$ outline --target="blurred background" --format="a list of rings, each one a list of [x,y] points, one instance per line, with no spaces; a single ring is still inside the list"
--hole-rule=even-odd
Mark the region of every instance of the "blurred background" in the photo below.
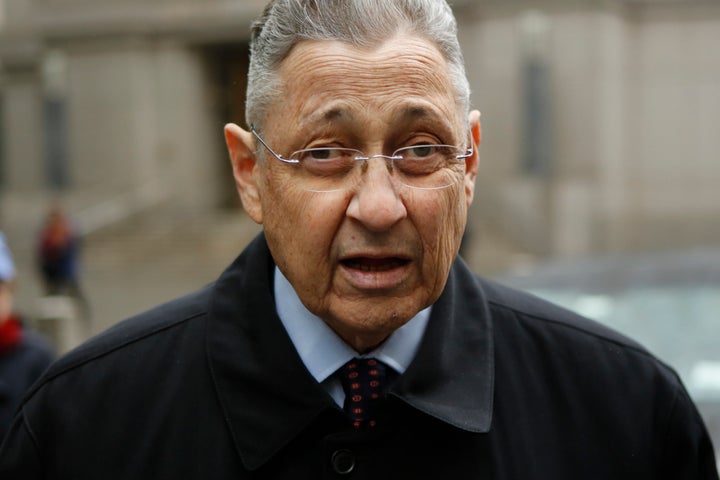
[[[64,350],[123,318],[211,282],[259,230],[243,213],[236,197],[222,134],[225,122],[243,123],[249,24],[261,11],[266,0],[0,0],[0,223],[18,262],[17,305],[28,317],[40,319],[70,315],[67,304],[46,298],[37,258],[41,229],[50,209],[60,205],[77,231],[80,249],[80,286],[89,305],[86,323],[69,327],[45,326]],[[455,0],[454,4],[473,93],[473,105],[482,111],[481,171],[462,253],[477,271],[489,275],[520,271],[523,277],[548,260],[570,262],[607,255],[655,254],[720,247],[720,2],[716,0]]]
[[[679,371],[720,448],[720,59],[720,0],[453,0],[476,108],[482,111],[481,168],[462,253],[475,270],[550,299],[633,336]],[[243,123],[249,24],[263,9],[266,0],[0,0],[0,229],[6,234],[18,268],[15,304],[29,322],[52,339],[60,353],[130,315],[193,290],[215,279],[260,229],[241,211],[221,133],[225,122]],[[65,268],[74,275],[60,291],[42,275],[40,253],[58,235],[46,226],[61,213],[69,222],[56,231],[74,238]]]

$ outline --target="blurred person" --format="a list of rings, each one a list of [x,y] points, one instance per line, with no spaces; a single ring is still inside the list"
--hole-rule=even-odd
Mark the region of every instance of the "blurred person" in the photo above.
[[[717,479],[713,449],[705,427],[676,373],[630,339],[565,310],[472,274],[458,253],[479,166],[480,114],[469,107],[469,91],[452,12],[444,0],[273,0],[253,27],[246,113],[249,131],[231,123],[224,129],[236,184],[245,210],[264,230],[212,285],[123,322],[58,361],[27,398],[0,453],[0,476],[4,479],[180,478],[185,479],[350,479]]]
[[[16,273],[12,257],[4,236],[0,232],[0,440],[4,437],[17,407],[26,391],[54,359],[54,350],[47,340],[24,326],[20,316],[13,308],[13,301]]]
[[[87,318],[89,314],[89,304],[80,284],[80,270],[79,266],[80,246],[80,240],[71,222],[59,204],[54,204],[50,209],[40,233],[37,252],[39,268],[42,277],[46,295],[52,296],[59,295],[65,295],[74,299],[83,317]]]

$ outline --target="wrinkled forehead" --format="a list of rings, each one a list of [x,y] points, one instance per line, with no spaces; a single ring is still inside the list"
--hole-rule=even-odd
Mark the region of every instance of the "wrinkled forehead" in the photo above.
[[[268,116],[294,117],[300,123],[317,121],[319,117],[336,119],[340,116],[373,116],[388,123],[400,115],[432,118],[446,123],[453,128],[465,128],[463,107],[458,103],[445,58],[431,42],[413,35],[399,35],[372,48],[355,46],[342,41],[308,40],[298,43],[278,69],[281,91]]]

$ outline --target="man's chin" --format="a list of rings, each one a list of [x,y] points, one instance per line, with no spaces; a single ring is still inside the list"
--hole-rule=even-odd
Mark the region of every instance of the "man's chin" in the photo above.
[[[321,316],[328,326],[347,343],[360,352],[370,350],[383,342],[390,334],[404,325],[422,309],[413,307],[398,308],[398,300],[382,302],[373,302],[366,298],[363,305],[353,305],[341,311],[332,312],[326,316]]]

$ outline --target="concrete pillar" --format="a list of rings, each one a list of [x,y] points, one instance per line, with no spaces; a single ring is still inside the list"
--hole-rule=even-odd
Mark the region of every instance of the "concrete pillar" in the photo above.
[[[3,160],[4,188],[14,192],[25,193],[42,190],[45,186],[45,172],[43,166],[43,141],[42,88],[40,78],[36,69],[28,67],[20,69],[6,69],[3,76],[2,89],[2,103],[3,147],[2,156]]]
[[[612,251],[621,248],[628,225],[629,196],[631,189],[629,170],[631,166],[628,149],[629,134],[628,127],[631,117],[629,107],[631,83],[635,77],[634,64],[632,57],[634,49],[630,26],[627,19],[618,11],[598,15],[596,22],[597,27],[599,72],[602,76],[597,85],[597,133],[601,141],[597,143],[596,172],[595,213],[593,250]]]
[[[206,96],[206,84],[201,56],[186,46],[137,39],[116,44],[100,44],[67,50],[69,76],[68,89],[69,148],[75,185],[78,189],[120,194],[149,185],[181,202],[196,204],[205,200],[215,185],[206,181],[215,174],[216,162],[211,161],[216,150],[211,131],[214,126]],[[221,135],[220,125],[216,134]]]
[[[73,181],[76,189],[118,194],[134,188],[137,182],[151,175],[155,170],[154,142],[156,122],[154,117],[155,105],[152,88],[152,56],[143,43],[123,42],[118,45],[95,44],[66,50],[69,76],[67,93],[68,145]]]
[[[221,196],[218,182],[230,176],[229,161],[221,164],[217,159],[226,157],[226,153],[217,147],[221,146],[223,121],[215,117],[209,88],[210,82],[201,50],[165,42],[155,49],[155,72],[154,91],[157,125],[157,141],[156,150],[158,174],[163,178],[175,174],[174,184],[169,186],[175,203],[192,208],[199,207],[216,206]]]

